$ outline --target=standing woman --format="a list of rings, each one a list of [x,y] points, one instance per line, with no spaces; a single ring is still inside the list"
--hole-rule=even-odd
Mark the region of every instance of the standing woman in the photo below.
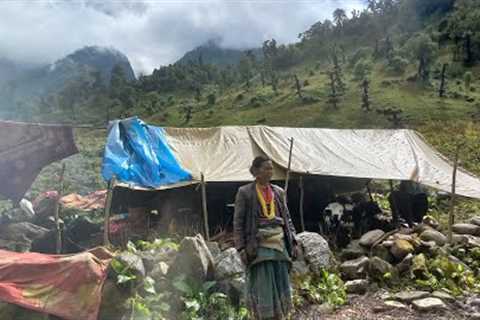
[[[273,172],[273,165],[271,160],[264,156],[258,156],[253,161],[250,171],[255,178],[254,182],[241,187],[236,194],[234,220],[234,235],[235,247],[239,252],[246,266],[247,284],[247,299],[250,310],[255,319],[269,319],[282,320],[287,318],[292,308],[291,291],[289,279],[289,271],[292,259],[296,257],[296,249],[295,230],[286,204],[284,200],[284,190],[278,186],[270,184]]]

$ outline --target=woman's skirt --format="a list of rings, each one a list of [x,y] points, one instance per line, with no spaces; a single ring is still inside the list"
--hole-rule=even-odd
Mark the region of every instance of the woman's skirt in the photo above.
[[[290,261],[281,253],[276,250],[265,248],[259,248],[259,253],[255,262],[247,269],[247,301],[254,318],[258,320],[269,319],[286,319],[292,308],[291,291],[289,279],[289,273]]]

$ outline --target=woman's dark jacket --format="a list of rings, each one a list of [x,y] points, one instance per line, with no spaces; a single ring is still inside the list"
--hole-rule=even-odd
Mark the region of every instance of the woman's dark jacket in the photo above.
[[[245,250],[247,258],[247,263],[251,262],[255,259],[258,247],[257,230],[257,219],[261,213],[261,206],[257,196],[256,186],[256,182],[254,182],[240,187],[237,193],[235,201],[234,223],[234,238],[235,246],[238,251]],[[294,226],[292,222],[288,208],[284,202],[284,190],[276,185],[271,185],[275,201],[275,207],[278,211],[277,215],[282,216],[284,223],[283,227],[286,241],[286,248],[290,257],[294,258],[294,246],[296,242],[295,238],[296,234]]]

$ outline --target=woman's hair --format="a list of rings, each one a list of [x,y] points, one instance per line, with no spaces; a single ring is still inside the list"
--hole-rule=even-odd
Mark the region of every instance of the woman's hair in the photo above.
[[[258,169],[260,169],[262,165],[264,162],[271,161],[271,159],[266,156],[261,155],[256,157],[255,158],[252,162],[252,164],[249,170],[252,175],[255,176]]]

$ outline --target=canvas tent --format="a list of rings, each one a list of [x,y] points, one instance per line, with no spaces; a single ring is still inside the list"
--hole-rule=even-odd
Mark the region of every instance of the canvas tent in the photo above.
[[[232,202],[236,189],[240,185],[253,180],[248,168],[256,155],[264,154],[271,158],[274,164],[274,180],[285,180],[289,153],[290,139],[294,138],[291,167],[291,173],[297,177],[302,176],[306,182],[320,186],[325,182],[334,186],[337,191],[353,191],[361,189],[370,179],[409,180],[450,193],[453,167],[447,160],[424,141],[419,134],[411,130],[356,130],[272,127],[262,126],[233,126],[210,128],[161,128],[147,125],[136,117],[124,120],[111,122],[106,146],[102,174],[108,182],[114,175],[118,181],[117,186],[132,190],[166,190],[162,205],[176,198],[172,190],[194,190],[185,186],[200,184],[202,175],[207,184],[210,198],[222,196]],[[461,168],[457,174],[456,193],[463,196],[480,199],[480,179]],[[195,203],[200,214],[201,207],[195,198],[184,193],[180,201]],[[167,211],[179,211],[181,207],[168,207]]]
[[[134,188],[159,189],[199,182],[202,174],[206,182],[240,182],[253,180],[248,170],[253,158],[262,153],[271,158],[275,165],[274,180],[284,180],[289,152],[289,139],[294,137],[291,168],[291,172],[303,175],[314,175],[366,179],[409,180],[450,193],[453,168],[447,159],[426,143],[419,134],[411,130],[358,130],[272,127],[262,126],[236,126],[209,128],[160,128],[148,125],[137,118],[131,118],[126,120],[113,122],[110,128],[103,166],[103,176],[108,182],[115,174],[120,184]],[[457,194],[467,197],[480,199],[480,179],[467,171],[460,169],[457,174],[456,190]],[[166,178],[154,180],[151,175]],[[134,161],[149,160],[140,164]],[[128,134],[136,130],[135,136]],[[156,146],[162,142],[162,149]]]

